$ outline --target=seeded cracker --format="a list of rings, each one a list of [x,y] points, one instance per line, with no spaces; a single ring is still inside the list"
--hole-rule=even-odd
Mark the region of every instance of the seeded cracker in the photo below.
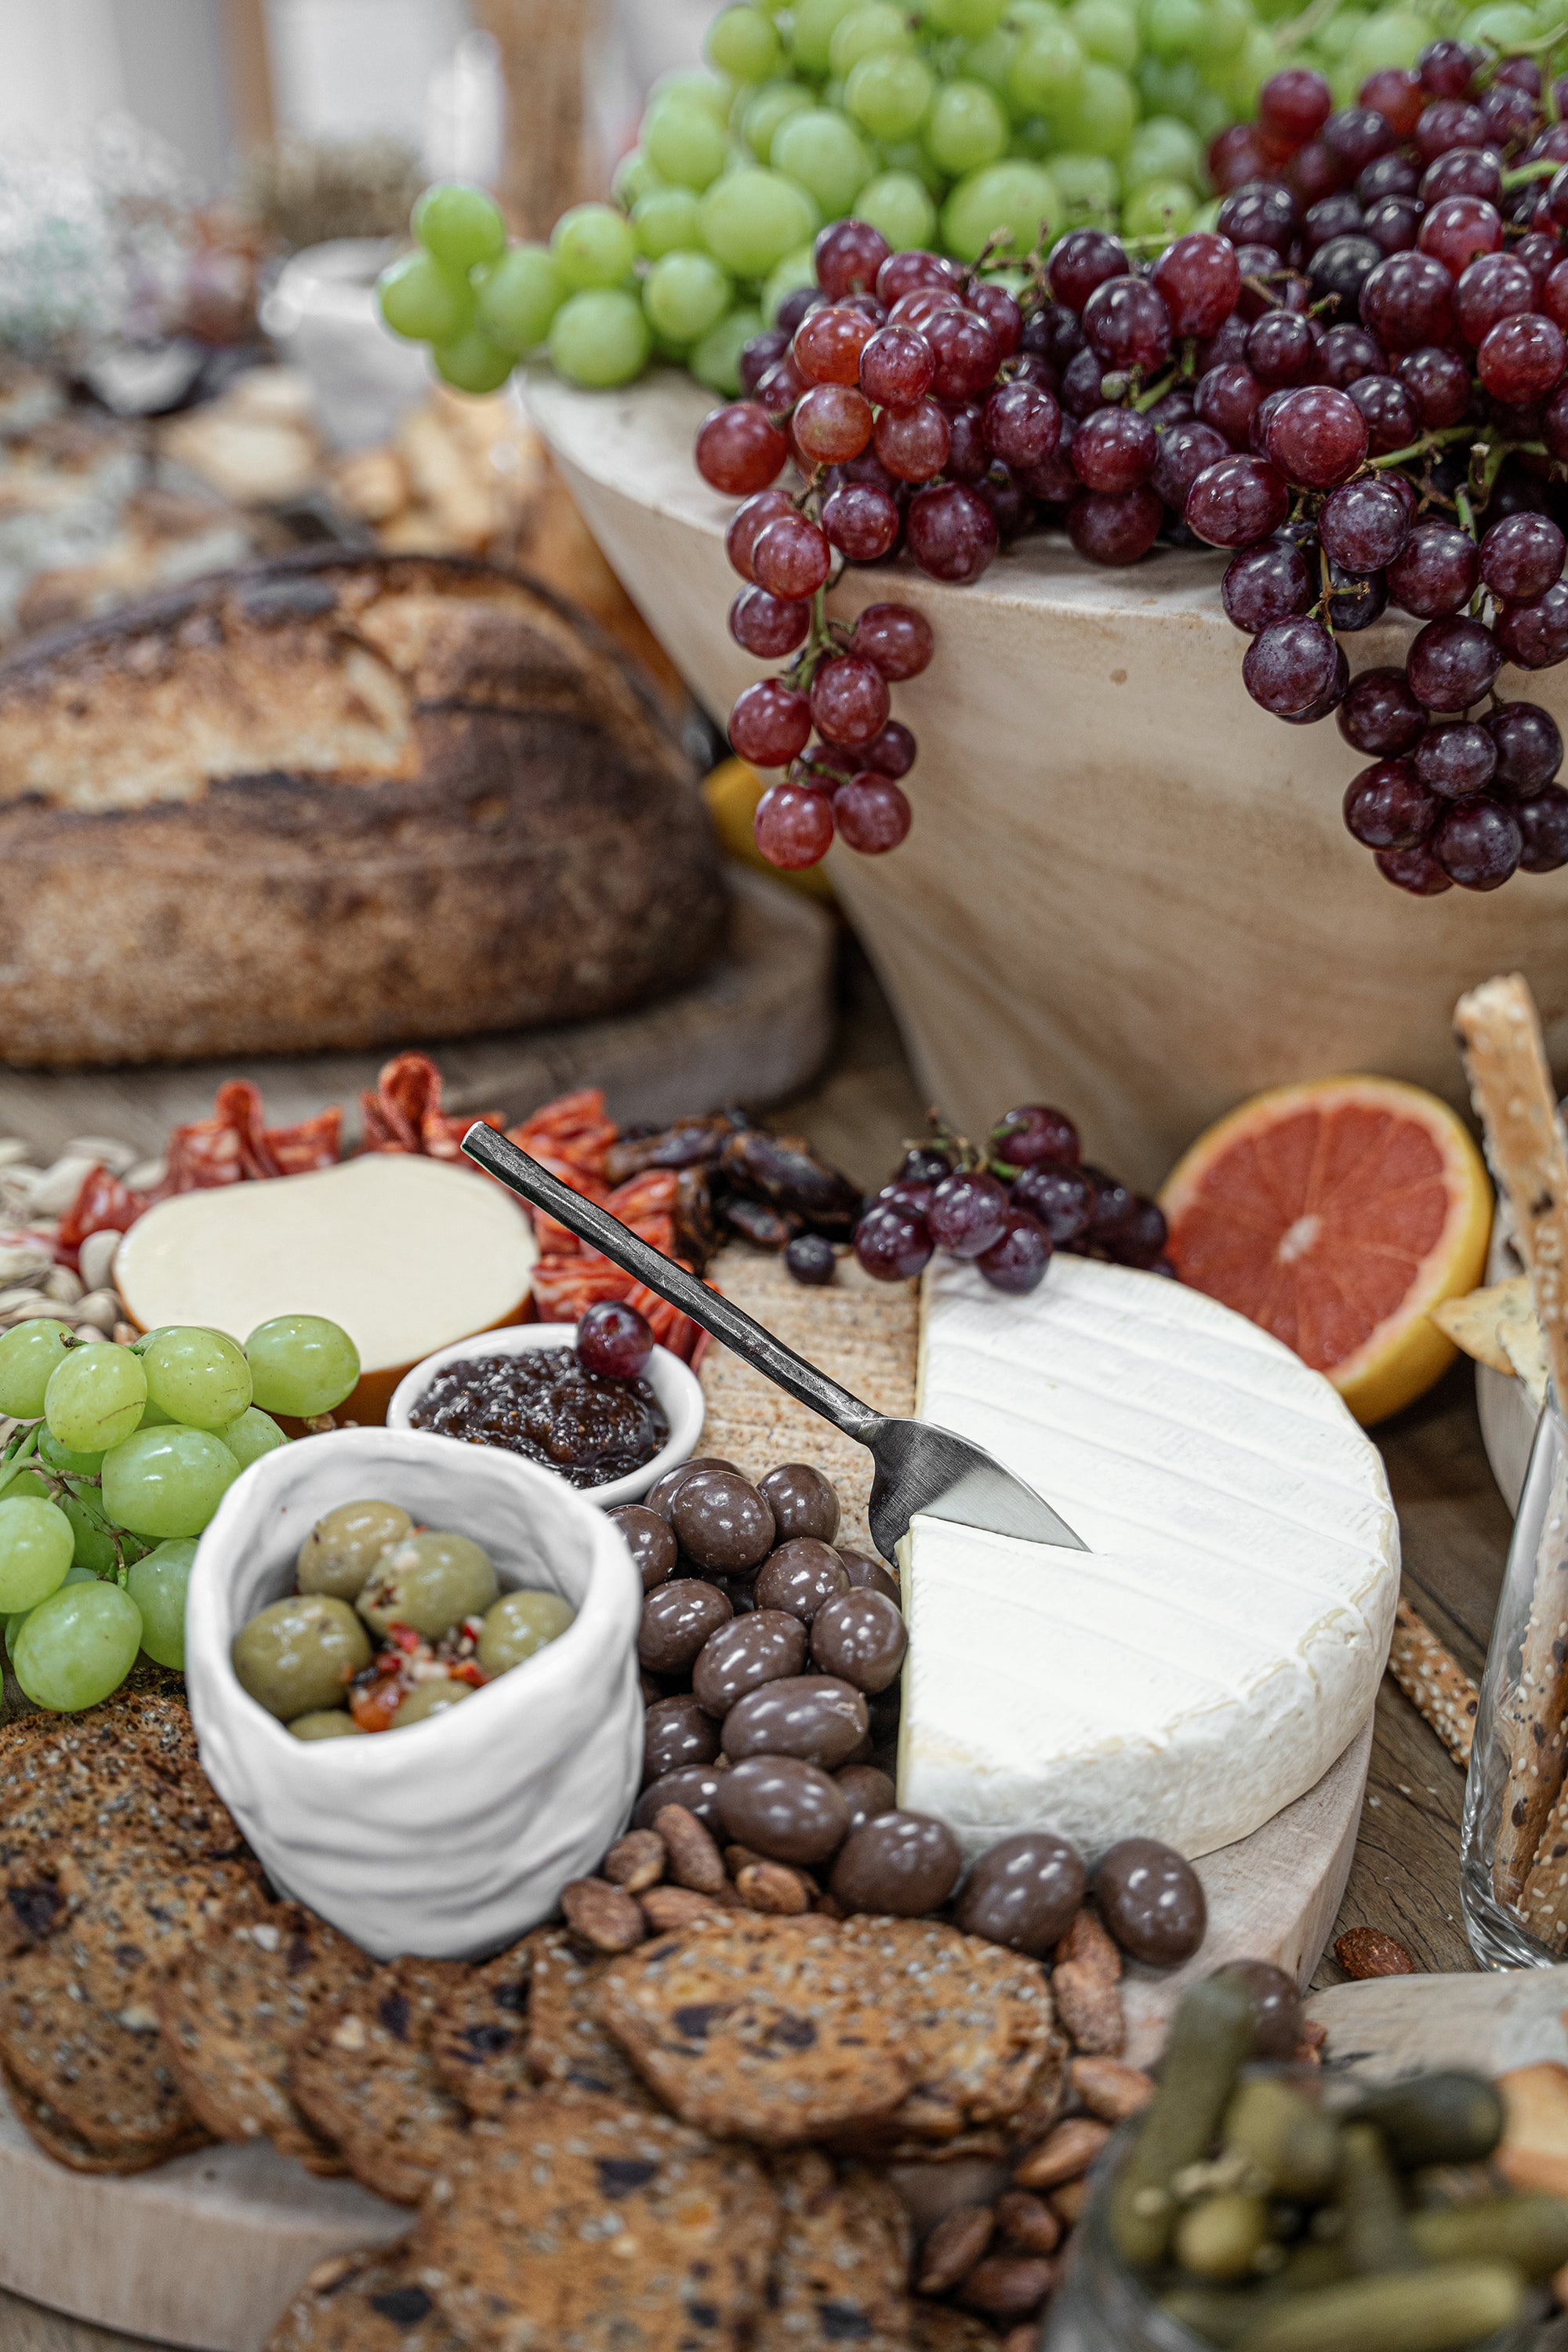
[[[750,2352],[779,2225],[779,2202],[759,2162],[744,2149],[718,2147],[668,2116],[623,2108],[611,2099],[542,2095],[499,2125],[479,2123],[432,2187],[413,2240],[413,2270],[471,2352]]]
[[[834,2352],[848,2344],[864,2352],[908,2352],[910,2308],[908,2286],[912,2235],[908,2210],[886,2177],[858,2167],[847,2167],[840,2177],[828,2158],[811,2149],[772,2160],[770,2175],[783,2207],[783,2228],[767,2283],[764,2313],[752,2352]]]
[[[1387,1671],[1432,1729],[1436,1731],[1461,1769],[1468,1766],[1479,1699],[1478,1689],[1417,1612],[1403,1597],[1398,1603]]]
[[[1550,1949],[1560,1952],[1568,1948],[1568,1789],[1567,1785],[1560,1792],[1542,1831],[1533,1864],[1526,1879],[1518,1907],[1530,1931]]]
[[[184,1951],[153,1992],[153,2004],[172,2065],[195,2114],[220,2140],[240,2143],[265,2136],[280,2151],[319,2174],[342,2173],[343,2164],[294,2104],[284,2080],[291,2045],[352,1984],[370,1978],[374,1963],[335,1930],[301,1906],[268,1903],[254,1892],[231,1907]]]
[[[599,1995],[610,1962],[602,1958],[584,1959],[564,1930],[548,1927],[532,1937],[533,1962],[529,2000],[529,2036],[525,2057],[530,2076],[561,2093],[569,2089],[614,2097],[624,2106],[656,2107],[657,2102],[622,2049],[600,2020]]]
[[[599,2002],[603,2021],[662,2099],[686,2121],[720,2137],[740,2137],[770,2147],[786,2147],[850,2124],[886,2117],[914,2085],[918,2069],[902,2021],[861,1958],[847,1948],[837,1922],[731,1913],[713,1915],[619,1958],[606,1971]]]
[[[1456,1014],[1457,1034],[1494,1172],[1510,1202],[1516,1244],[1524,1259],[1548,1362],[1560,1398],[1568,1398],[1568,1162],[1534,1001],[1525,981],[1518,974],[1490,980],[1460,1000]],[[1548,1506],[1534,1599],[1524,1637],[1519,1678],[1502,1722],[1511,1754],[1492,1875],[1498,1900],[1516,1907],[1568,1764],[1568,1475],[1560,1473]]]
[[[452,1993],[437,2021],[431,2038],[432,2061],[438,2078],[473,2116],[495,2116],[533,2086],[527,2063],[531,1991],[535,1955],[545,1931],[538,1931],[468,1974]]]
[[[435,2173],[454,2151],[466,2124],[465,2112],[438,2079],[429,2048],[435,2023],[467,1973],[459,1963],[406,1958],[380,1970],[349,1992],[296,2042],[287,2071],[288,2086],[310,2124],[339,2149],[352,2174],[362,2185],[396,2203],[416,2204]]]
[[[414,2278],[405,2246],[337,2256],[316,2267],[268,2339],[266,2352],[462,2352],[461,2345],[439,2312],[428,2290]]]

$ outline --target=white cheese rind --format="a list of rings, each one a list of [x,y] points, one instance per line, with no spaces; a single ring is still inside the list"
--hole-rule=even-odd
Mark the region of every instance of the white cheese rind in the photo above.
[[[1279,1342],[1220,1304],[1164,1278],[1062,1255],[1028,1298],[1000,1296],[969,1266],[940,1257],[927,1276],[919,1413],[984,1445],[1057,1507],[1090,1549],[1087,1554],[1027,1545],[928,1517],[916,1518],[905,1554],[910,1648],[904,1672],[900,1802],[948,1819],[971,1853],[1014,1829],[1052,1825],[1094,1855],[1122,1835],[1142,1832],[1195,1857],[1248,1834],[1321,1779],[1371,1711],[1388,1649],[1398,1586],[1398,1531],[1380,1458],[1326,1381]]]

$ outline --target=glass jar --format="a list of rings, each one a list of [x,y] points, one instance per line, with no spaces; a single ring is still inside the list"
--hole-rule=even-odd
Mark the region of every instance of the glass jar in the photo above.
[[[1047,2308],[1037,2352],[1217,2352],[1215,2345],[1162,2310],[1151,2294],[1145,2275],[1128,2268],[1115,2244],[1110,2226],[1110,2192],[1136,2137],[1136,2124],[1122,2126],[1104,2151],[1092,2175],[1092,2195],[1069,2244],[1065,2274]],[[1537,2347],[1545,2298],[1537,2291],[1531,2296],[1531,2310],[1520,2323],[1468,2348],[1468,2352],[1531,2352]],[[1337,2106],[1353,2103],[1354,2084],[1314,2068],[1280,2067],[1267,2070]]]
[[[1568,1444],[1554,1393],[1550,1392],[1537,1431],[1519,1505],[1481,1686],[1467,1781],[1461,1849],[1461,1903],[1468,1940],[1479,1961],[1493,1969],[1552,1966],[1563,1960],[1568,1945],[1568,1793],[1563,1792],[1568,1753]]]

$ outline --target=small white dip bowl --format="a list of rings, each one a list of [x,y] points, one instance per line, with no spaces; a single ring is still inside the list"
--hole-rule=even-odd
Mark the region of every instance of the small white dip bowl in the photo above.
[[[645,1375],[665,1413],[670,1428],[670,1441],[647,1464],[623,1477],[577,1491],[602,1510],[639,1500],[667,1471],[691,1456],[700,1437],[706,1402],[699,1379],[682,1360],[661,1347],[655,1348]],[[574,1347],[577,1326],[565,1323],[533,1323],[488,1331],[433,1352],[413,1367],[395,1391],[387,1410],[386,1427],[421,1436],[430,1433],[412,1429],[411,1411],[438,1374],[454,1363],[503,1355],[519,1355],[533,1349]]]
[[[627,1820],[640,1778],[644,1722],[635,1647],[643,1592],[626,1545],[600,1510],[563,1481],[508,1452],[388,1428],[351,1428],[297,1441],[258,1460],[231,1487],[200,1541],[187,1600],[185,1681],[204,1769],[279,1890],[310,1906],[376,1957],[478,1958],[499,1949],[552,1914],[565,1883],[591,1872]],[[561,1637],[460,1704],[404,1730],[301,1742],[242,1688],[230,1664],[232,1640],[258,1611],[293,1590],[297,1551],[317,1519],[341,1504],[367,1497],[397,1502],[419,1523],[468,1535],[489,1553],[503,1590],[521,1586],[559,1592],[578,1612]]]

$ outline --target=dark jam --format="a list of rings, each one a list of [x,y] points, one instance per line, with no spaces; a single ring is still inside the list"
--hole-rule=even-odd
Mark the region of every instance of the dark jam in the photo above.
[[[668,1420],[646,1380],[619,1380],[586,1371],[572,1349],[537,1349],[459,1361],[440,1371],[410,1412],[413,1426],[474,1444],[508,1449],[558,1473],[577,1488],[592,1488],[620,1478],[649,1462],[669,1442]]]

